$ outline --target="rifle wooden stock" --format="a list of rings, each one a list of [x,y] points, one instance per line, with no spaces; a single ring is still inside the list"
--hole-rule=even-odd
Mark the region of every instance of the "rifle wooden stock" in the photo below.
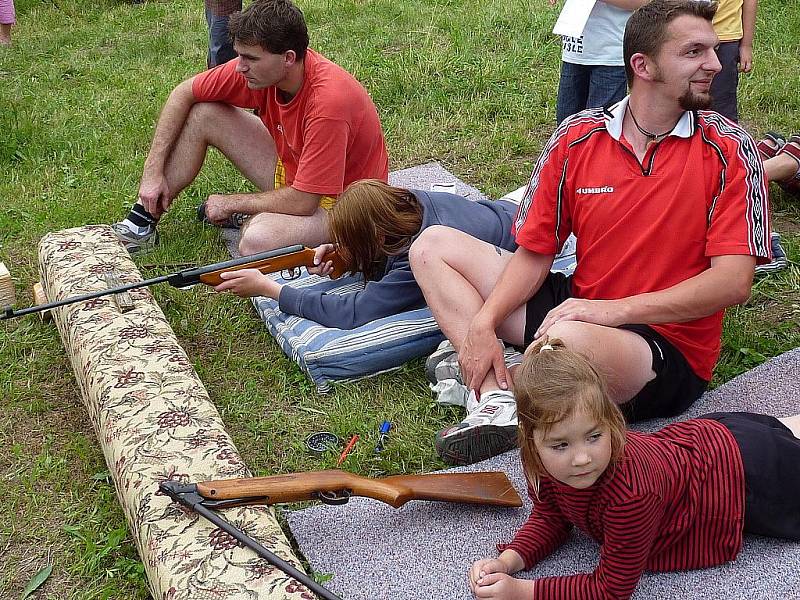
[[[199,280],[206,285],[215,286],[225,281],[220,277],[220,273],[251,268],[257,269],[264,274],[279,272],[300,267],[314,267],[314,250],[303,246],[302,249],[273,257],[257,260],[243,264],[207,272],[199,275]],[[340,277],[347,269],[339,254],[335,250],[326,254],[324,258],[324,262],[333,261],[333,270],[329,276],[333,279]]]
[[[243,504],[249,503],[274,504],[318,499],[320,493],[345,493],[376,499],[397,508],[411,500],[422,500],[518,507],[522,505],[521,499],[504,473],[498,472],[438,473],[421,475],[402,475],[379,478],[363,477],[339,470],[326,470],[255,478],[208,481],[197,483],[197,491],[205,498],[215,500],[230,500],[241,499]]]

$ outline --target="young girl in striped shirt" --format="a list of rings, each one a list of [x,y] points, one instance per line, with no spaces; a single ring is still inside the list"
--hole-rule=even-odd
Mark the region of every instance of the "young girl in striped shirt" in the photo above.
[[[626,432],[623,417],[608,396],[603,378],[583,356],[565,349],[559,340],[539,344],[531,350],[514,378],[518,411],[522,459],[534,506],[530,517],[498,557],[476,561],[469,571],[470,588],[477,598],[507,599],[556,598],[630,598],[644,570],[665,571],[705,568],[733,560],[740,550],[743,532],[800,541],[800,415],[782,419],[750,413],[716,413],[670,425],[654,433]],[[526,580],[509,577],[517,571],[528,570],[561,545],[574,525],[601,544],[599,563],[594,573]]]

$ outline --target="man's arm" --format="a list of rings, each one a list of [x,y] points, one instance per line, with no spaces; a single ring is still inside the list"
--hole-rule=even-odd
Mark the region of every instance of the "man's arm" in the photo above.
[[[210,195],[206,204],[206,214],[211,221],[218,223],[224,221],[233,213],[253,214],[268,212],[300,216],[312,216],[319,206],[322,194],[335,195],[342,191],[344,177],[349,127],[346,122],[338,119],[316,118],[308,122],[304,136],[304,145],[292,187],[285,187],[277,190],[248,194]],[[312,191],[301,191],[307,189]]]
[[[605,3],[624,10],[634,11],[648,2],[650,0],[603,0]]]
[[[648,2],[650,0],[601,0],[608,4],[624,10],[634,11]],[[549,4],[553,6],[557,4],[559,0],[549,0]]]
[[[164,176],[164,172],[167,159],[183,128],[192,106],[197,102],[192,90],[192,83],[194,78],[190,78],[174,88],[166,102],[159,118],[148,155],[144,165],[142,178],[140,183],[139,196],[145,208],[152,214],[158,218],[173,200],[173,195]]]
[[[511,313],[526,302],[537,292],[548,273],[553,261],[553,255],[536,254],[520,246],[513,255],[481,309],[472,321],[459,351],[459,358],[464,382],[468,389],[479,391],[490,370],[494,368],[494,375],[501,388],[508,389],[508,376],[501,347],[497,342],[496,330]]]
[[[265,212],[302,216],[312,216],[320,204],[321,195],[305,192],[289,187],[284,187],[279,189],[248,194],[232,194],[228,195],[216,194],[210,195],[206,203],[206,215],[209,220],[216,223],[220,223],[226,220],[232,213],[255,214]]]
[[[687,322],[705,317],[730,306],[745,302],[750,296],[756,258],[748,255],[712,256],[710,268],[697,275],[666,289],[613,300],[589,300],[572,298],[550,311],[536,333],[536,337],[542,336],[553,323],[560,321],[583,321],[612,327],[632,323],[651,324]]]
[[[739,47],[739,67],[742,72],[748,73],[752,70],[753,62],[753,48],[755,24],[758,0],[744,0],[742,8],[742,29],[743,33]]]

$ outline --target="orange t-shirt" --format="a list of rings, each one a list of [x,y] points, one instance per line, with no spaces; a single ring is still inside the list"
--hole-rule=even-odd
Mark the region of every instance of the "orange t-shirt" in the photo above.
[[[192,90],[197,101],[220,101],[242,108],[257,109],[260,117],[276,144],[278,155],[284,165],[287,185],[304,192],[323,195],[336,196],[351,182],[367,178],[388,180],[388,156],[377,110],[363,86],[350,73],[309,48],[304,60],[304,81],[298,93],[287,103],[280,102],[274,86],[258,90],[250,90],[244,77],[236,71],[237,59],[200,74],[194,80]]]

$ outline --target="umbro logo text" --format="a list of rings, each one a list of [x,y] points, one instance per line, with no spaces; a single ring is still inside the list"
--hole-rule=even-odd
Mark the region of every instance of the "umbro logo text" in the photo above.
[[[604,186],[602,187],[580,187],[576,189],[576,194],[591,194],[614,193],[614,186]]]

